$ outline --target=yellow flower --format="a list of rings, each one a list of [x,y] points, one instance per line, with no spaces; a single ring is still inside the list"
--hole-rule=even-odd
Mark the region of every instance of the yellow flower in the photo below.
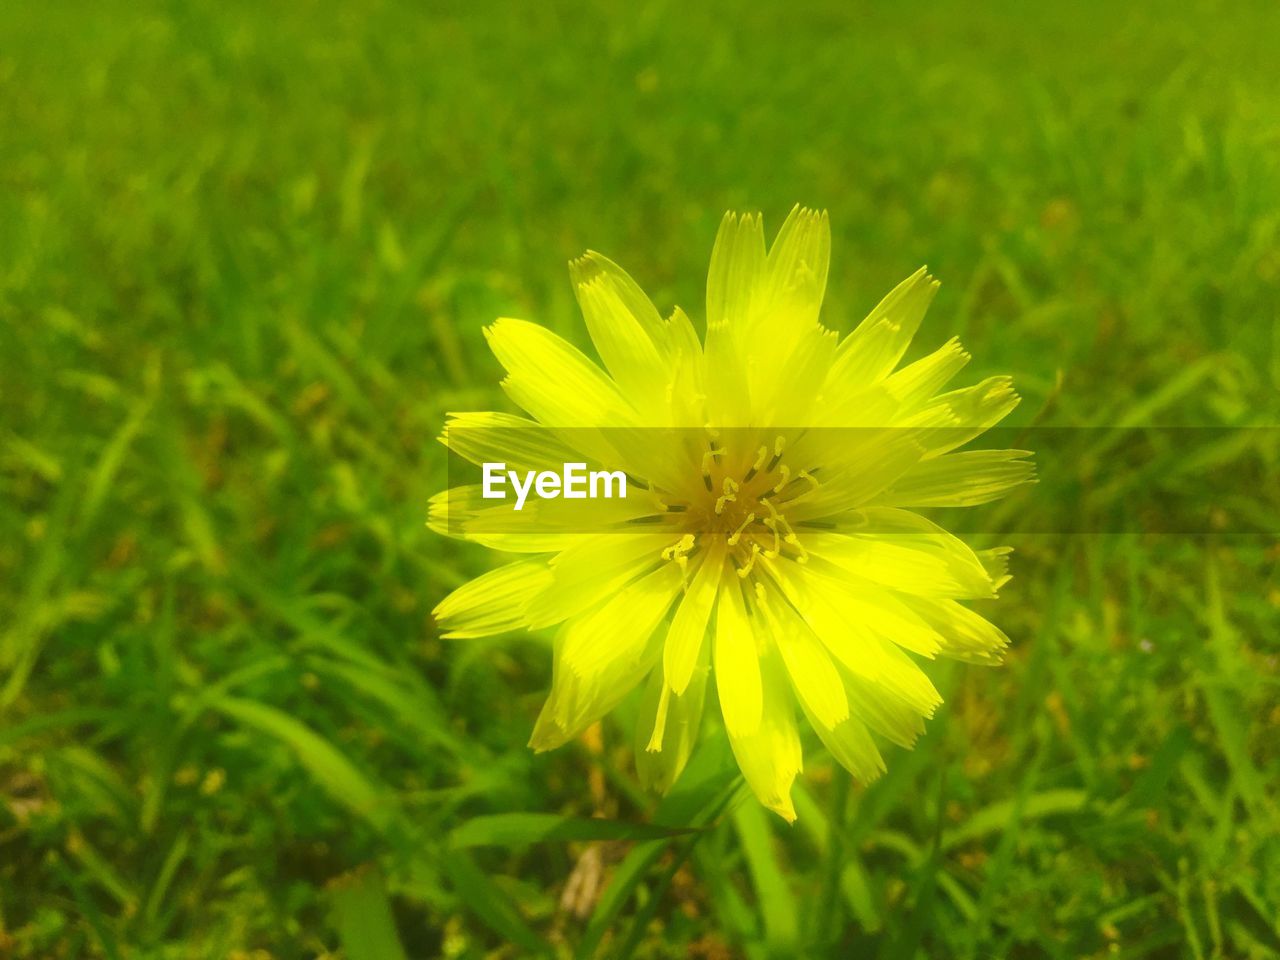
[[[923,268],[899,285],[843,340],[818,322],[830,262],[828,215],[796,207],[767,251],[761,216],[728,214],[719,229],[708,276],[705,339],[678,307],[665,321],[634,281],[607,258],[591,252],[570,265],[574,287],[603,370],[562,338],[523,320],[499,319],[485,333],[507,374],[503,388],[531,419],[496,413],[452,414],[441,441],[471,463],[500,462],[529,470],[573,460],[622,468],[633,486],[627,499],[538,500],[519,512],[481,499],[476,485],[455,487],[432,500],[431,527],[502,550],[528,554],[454,590],[434,611],[445,636],[470,637],[556,625],[552,690],[529,741],[540,752],[566,743],[643,683],[636,761],[644,783],[664,791],[679,774],[696,741],[709,676],[713,675],[724,726],[745,779],[763,804],[792,821],[791,785],[802,764],[796,706],[837,761],[864,782],[885,769],[873,735],[910,747],[942,698],[908,653],[995,664],[1009,641],[999,629],[958,601],[993,597],[1006,579],[1007,548],[978,552],[910,509],[985,503],[1034,478],[1025,451],[954,451],[1007,415],[1018,400],[1007,377],[940,394],[969,358],[954,339],[927,357],[896,370],[938,286]]]

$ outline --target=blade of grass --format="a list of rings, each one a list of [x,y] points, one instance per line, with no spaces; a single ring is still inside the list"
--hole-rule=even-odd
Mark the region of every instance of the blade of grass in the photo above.
[[[339,878],[330,884],[329,891],[334,923],[344,951],[349,960],[405,960],[406,956],[397,931],[391,907],[381,875],[374,868],[365,868]]]
[[[672,838],[696,832],[696,828],[675,828],[652,824],[592,818],[580,818],[538,813],[513,813],[473,818],[452,831],[449,836],[449,845],[454,848],[485,846],[519,846],[544,842],[589,841],[639,841]]]
[[[226,696],[213,699],[210,706],[245,725],[276,738],[291,748],[301,765],[340,802],[378,828],[385,829],[393,812],[386,791],[361,772],[340,750],[305,724],[277,709],[258,702]]]
[[[721,734],[703,742],[668,795],[659,805],[654,816],[654,822],[692,827],[702,827],[714,820],[737,792],[741,779],[726,738]],[[668,845],[668,840],[654,840],[637,845],[623,860],[598,903],[574,955],[581,960],[592,957],[609,928],[645,875]]]
[[[1009,828],[1016,821],[1028,821],[1052,816],[1079,812],[1087,804],[1087,796],[1084,790],[1058,789],[1043,791],[1023,797],[1017,797],[990,805],[974,813],[959,826],[943,834],[942,845],[945,852],[983,836]]]
[[[550,949],[526,923],[508,897],[500,891],[464,850],[456,850],[441,858],[440,867],[467,909],[492,930],[509,942],[533,954],[546,955]]]
[[[153,929],[154,934],[159,935],[162,931],[155,929],[161,906],[179,866],[180,866],[189,849],[191,836],[190,831],[183,830],[177,837],[166,856],[146,901],[143,913],[143,921]]]
[[[757,897],[758,907],[763,917],[765,942],[771,954],[778,956],[794,955],[799,938],[797,904],[775,853],[772,834],[764,810],[759,804],[745,803],[736,808],[731,817],[741,842]]]

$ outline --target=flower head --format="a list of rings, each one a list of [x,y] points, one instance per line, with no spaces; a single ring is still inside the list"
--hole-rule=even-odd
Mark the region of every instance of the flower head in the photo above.
[[[1018,400],[1007,377],[940,393],[970,358],[956,340],[902,368],[898,366],[938,286],[923,268],[901,283],[843,341],[818,320],[830,262],[828,215],[796,207],[768,249],[760,215],[726,215],[716,240],[708,276],[705,338],[680,308],[664,319],[629,275],[597,253],[571,263],[573,285],[602,367],[545,328],[519,320],[499,319],[485,333],[507,375],[502,386],[528,418],[495,413],[453,414],[441,441],[473,464],[494,460],[532,466],[575,460],[621,467],[638,493],[623,500],[547,501],[517,515],[479,500],[475,486],[455,487],[432,500],[433,528],[524,556],[463,585],[439,604],[434,613],[446,636],[465,637],[555,626],[553,686],[529,742],[538,751],[564,744],[643,684],[636,756],[642,781],[663,790],[678,776],[696,741],[710,677],[737,762],[759,801],[789,820],[795,818],[789,790],[802,765],[797,713],[803,714],[833,756],[858,779],[871,780],[885,768],[873,734],[908,747],[942,698],[909,654],[996,663],[1008,641],[1000,630],[959,601],[993,597],[1007,578],[1005,548],[978,552],[912,510],[984,503],[1034,478],[1025,451],[955,451],[1008,414]]]

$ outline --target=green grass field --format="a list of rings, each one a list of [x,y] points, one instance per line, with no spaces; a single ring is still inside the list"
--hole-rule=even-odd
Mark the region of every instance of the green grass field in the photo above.
[[[914,751],[888,749],[889,775],[862,788],[809,740],[791,828],[744,796],[716,730],[662,803],[638,789],[627,707],[584,740],[538,757],[524,747],[551,675],[547,636],[442,642],[429,610],[493,558],[425,530],[426,500],[446,483],[438,433],[448,410],[509,409],[480,329],[498,315],[525,316],[586,344],[564,264],[589,246],[623,263],[664,309],[678,302],[700,318],[710,244],[725,209],[762,209],[772,231],[795,201],[830,209],[835,240],[825,319],[844,332],[922,262],[944,282],[911,355],[959,334],[974,357],[965,380],[1009,372],[1024,398],[1014,426],[1270,426],[1280,422],[1280,7],[1263,3],[1166,6],[762,4],[732,10],[661,2],[621,14],[620,5],[171,3],[3,4],[0,22],[0,958],[562,957],[1255,958],[1280,956],[1280,514],[1266,489],[1224,491],[1202,474],[1227,452],[1166,450],[1158,466],[1188,497],[1248,517],[1254,536],[1020,533],[1016,511],[975,543],[1015,545],[1012,583],[990,612],[1015,641],[1005,666],[929,665],[947,701]],[[1109,455],[1099,457],[1090,511],[1124,511],[1125,487],[1106,483]],[[1045,470],[1033,497],[1071,513],[1083,492]]]

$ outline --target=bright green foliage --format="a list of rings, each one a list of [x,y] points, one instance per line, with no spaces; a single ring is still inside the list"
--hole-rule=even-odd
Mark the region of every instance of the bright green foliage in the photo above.
[[[920,263],[944,281],[908,362],[955,334],[973,355],[967,377],[1012,374],[1024,401],[1008,422],[1076,426],[1159,423],[1228,426],[1280,423],[1280,72],[1274,4],[1127,6],[757,4],[726,12],[699,5],[407,4],[356,1],[335,7],[222,4],[0,4],[0,955],[28,958],[390,957],[581,956],[1271,957],[1280,952],[1280,594],[1275,537],[1046,536],[1019,532],[1016,504],[980,547],[1015,546],[998,620],[1013,641],[1002,667],[926,666],[946,703],[911,753],[883,743],[889,772],[864,790],[809,739],[792,828],[745,805],[727,742],[714,731],[661,802],[632,776],[634,714],[552,754],[525,748],[549,679],[550,652],[541,641],[441,640],[428,612],[449,591],[490,567],[488,551],[439,539],[423,527],[428,497],[447,485],[437,433],[448,410],[507,409],[481,329],[499,316],[529,317],[586,346],[565,263],[588,246],[620,258],[663,310],[679,302],[700,326],[706,253],[724,209],[760,209],[776,225],[795,200],[831,210],[835,260],[823,318],[844,333]],[[1204,472],[1235,454],[1224,444],[1164,451],[1134,483],[1168,482],[1273,532],[1280,526],[1266,489],[1221,491]],[[1121,451],[1099,445],[1087,491],[1042,469],[1034,496],[1111,516],[1131,493],[1105,479]]]

